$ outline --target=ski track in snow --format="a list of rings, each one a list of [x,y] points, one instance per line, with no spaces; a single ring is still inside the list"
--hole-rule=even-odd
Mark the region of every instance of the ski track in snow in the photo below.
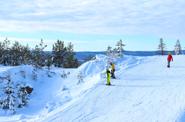
[[[77,70],[83,70],[85,74],[93,73],[89,75],[89,77],[85,78],[85,82],[77,86],[74,85],[75,83],[68,85],[70,89],[68,90],[70,98],[70,100],[60,105],[57,105],[49,111],[46,108],[46,111],[41,111],[40,115],[22,117],[18,116],[6,121],[8,122],[13,121],[46,122],[185,122],[185,71],[184,56],[174,56],[174,62],[172,62],[170,69],[166,68],[167,62],[165,56],[138,57],[130,56],[124,58],[124,60],[118,60],[116,64],[116,73],[117,79],[111,79],[112,86],[108,86],[104,85],[106,83],[106,79],[99,76],[105,68],[103,65],[105,65],[105,62],[97,61],[88,63],[83,66]],[[77,72],[73,72],[71,79],[66,79],[65,83],[71,82],[75,78],[73,78]],[[7,118],[0,117],[4,120]],[[92,68],[96,69],[94,72]],[[95,67],[96,64],[99,67]],[[52,104],[55,104],[54,100]]]
[[[110,122],[114,121],[115,122],[127,121],[132,122],[173,122],[180,121],[181,115],[184,111],[185,105],[185,94],[184,89],[185,83],[184,68],[183,63],[182,56],[176,56],[174,59],[176,63],[172,62],[172,66],[170,70],[166,68],[166,57],[162,57],[153,57],[147,58],[143,61],[142,59],[138,60],[136,64],[132,64],[119,70],[116,75],[119,75],[119,79],[113,80],[112,81],[113,86],[106,86],[97,84],[88,94],[86,94],[80,99],[70,106],[70,108],[60,112],[55,116],[47,117],[50,119],[45,119],[45,121],[66,122],[85,122],[89,121],[96,122],[104,122],[102,121]]]

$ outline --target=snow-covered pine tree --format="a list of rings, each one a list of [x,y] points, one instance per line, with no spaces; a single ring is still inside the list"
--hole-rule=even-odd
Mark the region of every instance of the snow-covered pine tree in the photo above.
[[[107,61],[108,59],[107,63],[109,63],[106,65],[110,65],[108,64],[113,61],[117,58],[117,49],[116,48],[112,49],[112,47],[108,46],[107,49],[106,53],[108,58]]]
[[[3,99],[2,108],[5,109],[9,110],[11,113],[15,113],[16,109],[16,97],[14,95],[13,80],[12,82],[11,78],[9,74],[6,79],[6,86],[4,87],[5,99]]]
[[[108,46],[106,52],[106,54],[108,58],[107,61],[108,59],[107,63],[109,64],[110,61],[111,63],[112,57],[112,52],[113,54],[112,47]]]
[[[33,63],[32,61],[33,65],[37,68],[35,69],[40,68],[46,64],[44,64],[45,62],[45,58],[44,54],[45,56],[44,50],[47,46],[46,44],[45,46],[42,38],[41,41],[39,45],[36,45],[33,53]]]
[[[118,41],[116,45],[117,47],[117,53],[118,57],[123,57],[123,53],[124,49],[123,47],[126,45],[122,43],[124,42],[120,39],[120,41]]]
[[[111,57],[112,53],[112,47],[108,46],[106,51],[106,55],[109,57]]]
[[[108,46],[107,49],[106,54],[108,58],[116,58],[117,49],[115,48],[113,49],[112,47]]]
[[[108,46],[107,49],[106,53],[107,57],[107,65],[110,65],[108,64],[114,60],[114,58],[113,60],[114,56],[114,50],[113,52],[112,47]]]
[[[0,95],[0,108],[4,109],[7,113],[8,114],[13,114],[15,113],[17,108],[25,106],[29,101],[29,95],[32,93],[33,89],[32,87],[28,86],[27,86],[22,82],[23,83],[17,82],[15,82],[13,78],[12,80],[10,73],[8,72],[6,76],[1,76],[0,79],[0,90],[1,88]]]
[[[161,53],[161,55],[164,55],[165,44],[162,37],[161,39],[160,37],[160,41],[158,47],[158,48]]]
[[[67,54],[67,50],[65,46],[64,47],[64,42],[59,40],[58,39],[56,43],[54,43],[52,51],[53,55],[53,62],[55,66],[59,67],[63,67],[64,62],[64,58]]]
[[[18,90],[17,95],[18,99],[17,97],[18,101],[18,105],[17,106],[18,108],[22,108],[23,106],[27,105],[27,104],[29,100],[29,95],[26,90],[26,85],[22,84],[18,86]]]
[[[115,59],[119,57],[118,55],[119,55],[117,48],[114,48],[112,52],[112,58]]]
[[[175,49],[174,50],[176,55],[178,55],[182,53],[181,45],[179,40],[176,41]]]

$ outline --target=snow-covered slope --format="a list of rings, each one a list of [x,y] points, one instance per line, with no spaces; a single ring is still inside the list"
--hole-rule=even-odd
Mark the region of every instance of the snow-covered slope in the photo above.
[[[185,66],[184,62],[185,58],[184,56],[174,56],[174,60],[170,69],[166,68],[166,57],[161,56],[143,57],[126,56],[122,59],[115,61],[116,65],[116,75],[117,79],[111,80],[113,86],[106,86],[106,79],[103,75],[107,62],[106,57],[100,55],[93,61],[87,62],[77,69],[53,69],[54,75],[51,79],[44,76],[45,75],[44,70],[42,74],[45,78],[44,82],[41,78],[37,85],[41,85],[37,88],[41,90],[36,90],[32,96],[32,100],[27,108],[18,112],[15,116],[0,117],[0,120],[8,122],[11,121],[53,122],[119,122],[183,122],[185,118]],[[82,72],[84,76],[84,82],[79,84],[77,78],[78,72]],[[66,72],[71,72],[67,79],[60,78],[60,73],[64,70]],[[38,106],[36,101],[40,101]],[[42,92],[43,88],[46,91]],[[4,72],[6,69],[2,69]]]

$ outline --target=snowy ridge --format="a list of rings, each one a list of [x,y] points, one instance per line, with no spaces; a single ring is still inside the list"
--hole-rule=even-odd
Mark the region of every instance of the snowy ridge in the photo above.
[[[95,60],[89,61],[83,64],[81,64],[83,65],[79,67],[78,70],[82,72],[85,76],[97,74],[105,70],[106,69],[107,61],[107,57],[104,55],[96,55],[96,56]]]
[[[119,69],[116,75],[123,74],[116,80],[112,80],[112,84],[115,85],[111,87],[99,84],[95,85],[89,92],[83,95],[77,100],[69,106],[64,110],[60,111],[56,114],[49,116],[42,121],[51,122],[49,121],[55,122],[66,121],[73,122],[71,121],[80,122],[78,121],[85,122],[100,122],[104,121],[109,122],[115,121],[116,122],[124,121],[141,122],[156,121],[163,122],[173,122],[178,121],[182,122],[181,117],[184,111],[185,105],[184,100],[185,102],[185,94],[183,86],[185,85],[182,75],[183,71],[183,66],[180,66],[184,63],[182,62],[183,56],[175,56],[174,59],[177,63],[172,64],[174,68],[168,69],[166,67],[166,57],[159,56],[149,57],[144,58],[136,57],[125,57],[125,59],[121,59],[117,65],[124,66]],[[174,72],[182,72],[178,74]],[[125,63],[130,61],[131,62],[127,64]],[[131,61],[136,60],[133,62]]]
[[[184,56],[174,56],[174,60],[170,69],[166,68],[166,57],[160,56],[145,57],[125,56],[121,59],[115,60],[116,68],[116,75],[117,79],[111,80],[113,86],[105,86],[106,78],[104,73],[107,65],[107,57],[103,55],[97,55],[96,59],[85,63],[77,69],[68,69],[52,68],[52,77],[47,77],[47,69],[41,70],[38,71],[39,77],[36,82],[28,78],[27,80],[33,85],[35,90],[31,97],[32,99],[27,107],[18,111],[16,115],[12,116],[1,116],[0,119],[3,122],[25,121],[34,122],[105,122],[118,122],[122,121],[143,122],[183,122],[185,113],[185,91],[184,86],[185,72]],[[10,67],[6,69],[11,72],[19,71],[22,68],[31,73],[31,66],[22,66],[14,68]],[[84,76],[84,81],[78,84],[77,73],[82,72]],[[61,72],[71,72],[66,78],[61,78]],[[1,72],[7,71],[3,66]],[[18,78],[20,76],[13,76]]]
[[[85,82],[85,83],[81,85],[79,89],[81,92],[81,93],[75,88],[74,92],[71,92],[72,93],[76,92],[75,93],[79,95],[80,96],[76,96],[76,98],[65,106],[64,106],[59,109],[58,110],[57,108],[58,112],[52,112],[48,114],[49,118],[48,120],[43,119],[42,121],[56,121],[52,116],[56,116],[57,115],[61,116],[59,112],[66,111],[72,106],[77,103],[78,103],[79,100],[84,99],[84,96],[91,94],[92,91],[96,91],[99,86],[105,86],[103,85],[107,82],[106,81],[105,77],[101,77],[101,74],[106,71],[105,70],[107,65],[107,61],[108,61],[107,57],[103,55],[97,55],[95,60],[94,60],[87,62],[80,67],[79,66],[78,71],[84,71],[82,72],[86,75]],[[120,59],[117,61],[114,62],[119,66],[122,65],[125,65],[125,67],[130,68],[139,64],[142,63],[143,58],[137,57],[124,56],[126,57],[122,59]],[[122,68],[117,68],[117,72],[121,72],[118,70],[122,70]],[[68,120],[62,120],[65,121],[70,121]],[[135,60],[132,62],[133,58]],[[131,62],[127,63],[125,63],[129,61]],[[77,119],[76,121],[78,121]],[[51,116],[51,119],[50,117]]]

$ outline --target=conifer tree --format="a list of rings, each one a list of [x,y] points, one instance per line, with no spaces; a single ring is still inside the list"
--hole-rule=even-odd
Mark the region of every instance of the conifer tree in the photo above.
[[[19,42],[15,41],[13,45],[10,49],[10,54],[11,52],[10,58],[11,56],[10,61],[10,65],[15,66],[16,66],[21,64],[23,59],[22,54],[22,47]]]
[[[20,84],[18,88],[17,97],[18,105],[17,106],[18,108],[22,108],[23,106],[27,105],[29,101],[29,97],[27,91],[26,90],[26,86],[24,84]]]
[[[22,46],[22,64],[30,64],[31,62],[31,50],[29,46],[27,44],[26,46]]]
[[[123,53],[124,49],[122,48],[126,45],[122,43],[124,42],[121,40],[119,41],[118,41],[116,45],[117,47],[117,53],[118,57],[123,57]]]
[[[69,68],[78,67],[78,61],[74,56],[73,44],[70,42],[66,48],[67,49],[66,52],[67,50],[67,55],[65,57],[64,66],[65,68]]]
[[[63,67],[64,62],[64,58],[67,54],[67,50],[65,46],[64,47],[64,42],[60,40],[59,41],[58,39],[56,43],[54,43],[52,51],[53,55],[53,62],[55,66],[59,67]]]
[[[112,47],[108,46],[106,52],[106,54],[109,58],[112,54]]]
[[[50,69],[50,68],[52,65],[53,60],[51,59],[53,59],[51,55],[48,54],[46,60],[46,65],[49,71]]]
[[[163,42],[163,38],[160,38],[160,40],[158,48],[161,53],[161,55],[164,55],[165,45],[164,40]]]
[[[181,45],[179,40],[177,40],[174,51],[175,51],[175,54],[178,55],[182,53]]]
[[[8,65],[10,61],[9,58],[10,60],[10,52],[9,54],[10,46],[10,42],[7,38],[2,42],[0,42],[0,63],[4,65]]]
[[[4,100],[3,98],[2,107],[4,109],[10,110],[13,114],[16,110],[15,111],[16,107],[16,98],[14,94],[13,82],[11,78],[10,79],[10,75],[8,75],[6,79],[6,84],[4,88],[5,98]]]
[[[46,64],[44,64],[45,62],[45,56],[44,49],[48,46],[44,44],[43,40],[42,38],[40,44],[35,46],[35,48],[33,52],[33,63],[32,61],[33,65],[37,68],[40,68]]]

